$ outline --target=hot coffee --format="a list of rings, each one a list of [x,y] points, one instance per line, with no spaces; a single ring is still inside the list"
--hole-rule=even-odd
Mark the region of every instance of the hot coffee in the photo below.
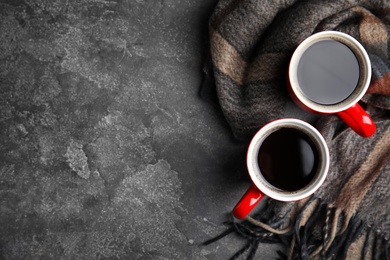
[[[305,50],[299,60],[297,70],[297,79],[301,90],[306,97],[314,102],[325,105],[337,104],[350,96],[354,91],[358,84],[360,72],[359,62],[352,50],[344,44],[338,41],[331,39],[325,39],[314,43]]]
[[[252,139],[249,145],[247,155],[247,162],[248,172],[253,183],[233,209],[233,216],[239,219],[243,219],[256,205],[260,200],[266,196],[281,201],[296,201],[307,197],[314,193],[323,183],[327,175],[329,167],[329,151],[326,142],[319,131],[309,124],[301,120],[289,118],[274,120],[262,127],[255,135]]]
[[[263,142],[260,148],[258,156],[258,163],[262,174],[267,181],[276,188],[287,191],[295,191],[305,187],[312,181],[317,171],[319,162],[319,156],[314,143],[307,135],[297,129],[285,127],[272,132]]]

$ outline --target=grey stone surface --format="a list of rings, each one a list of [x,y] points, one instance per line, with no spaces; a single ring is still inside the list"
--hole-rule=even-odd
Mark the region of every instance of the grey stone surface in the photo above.
[[[232,208],[249,183],[245,175],[245,147],[234,142],[221,114],[216,107],[200,99],[198,94],[202,79],[202,66],[207,29],[207,20],[217,0],[164,0],[160,1],[146,0],[55,0],[0,0],[0,259],[227,259],[242,246],[242,241],[233,235],[209,246],[199,246],[202,242],[225,230],[223,224]],[[258,251],[258,259],[270,259],[275,248],[263,244]]]

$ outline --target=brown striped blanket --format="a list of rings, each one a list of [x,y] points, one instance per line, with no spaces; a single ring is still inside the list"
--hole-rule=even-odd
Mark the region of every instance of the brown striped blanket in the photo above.
[[[214,79],[219,104],[236,138],[243,142],[248,142],[255,132],[268,122],[279,118],[290,117],[303,119],[314,125],[324,136],[329,146],[331,157],[330,173],[323,186],[311,197],[301,201],[288,203],[270,200],[265,209],[242,223],[232,223],[233,227],[213,241],[233,231],[247,239],[247,245],[231,258],[245,255],[248,260],[256,256],[257,245],[264,242],[283,243],[287,249],[279,254],[282,258],[297,259],[390,259],[390,81],[390,1],[368,0],[242,0],[219,0],[209,24],[210,62],[208,75]],[[373,137],[364,139],[345,126],[336,115],[313,115],[298,108],[288,95],[285,82],[288,63],[292,53],[299,43],[311,34],[326,30],[335,30],[350,34],[363,44],[369,54],[373,69],[373,77],[369,90],[361,102],[377,124],[377,132]]]

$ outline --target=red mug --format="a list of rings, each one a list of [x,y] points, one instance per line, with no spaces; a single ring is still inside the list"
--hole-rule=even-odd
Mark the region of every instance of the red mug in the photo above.
[[[333,31],[325,31],[314,34],[303,41],[296,49],[291,58],[288,71],[288,84],[289,92],[294,101],[301,107],[312,112],[323,114],[336,114],[350,127],[359,135],[365,137],[369,137],[375,133],[376,127],[372,119],[358,103],[366,92],[369,86],[371,78],[371,65],[369,57],[363,46],[355,39],[349,35],[341,32]]]
[[[266,196],[281,201],[296,201],[307,197],[314,193],[323,183],[328,173],[330,160],[328,147],[322,135],[311,125],[301,120],[287,118],[273,121],[260,129],[253,138],[249,145],[247,153],[247,166],[249,175],[253,183],[234,208],[232,212],[234,217],[238,219],[242,219]]]

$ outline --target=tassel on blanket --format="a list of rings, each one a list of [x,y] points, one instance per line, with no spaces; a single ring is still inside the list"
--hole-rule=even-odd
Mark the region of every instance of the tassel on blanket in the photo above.
[[[322,203],[320,199],[316,198],[312,198],[298,208],[292,208],[287,219],[288,226],[283,225],[287,221],[276,220],[265,222],[255,219],[260,216],[250,217],[246,217],[244,221],[240,223],[232,221],[229,226],[232,226],[220,235],[204,243],[206,245],[213,243],[235,231],[248,241],[245,246],[230,258],[230,260],[236,259],[244,254],[247,254],[246,259],[250,260],[254,259],[259,243],[282,243],[288,248],[288,252],[278,252],[280,258],[289,260],[298,259],[306,260],[313,259],[370,259],[375,260],[390,259],[390,249],[388,241],[371,227],[365,226],[363,222],[355,217],[348,218],[346,214],[326,204]],[[321,233],[315,233],[319,226],[323,227]],[[267,212],[262,211],[263,215],[267,215]]]

